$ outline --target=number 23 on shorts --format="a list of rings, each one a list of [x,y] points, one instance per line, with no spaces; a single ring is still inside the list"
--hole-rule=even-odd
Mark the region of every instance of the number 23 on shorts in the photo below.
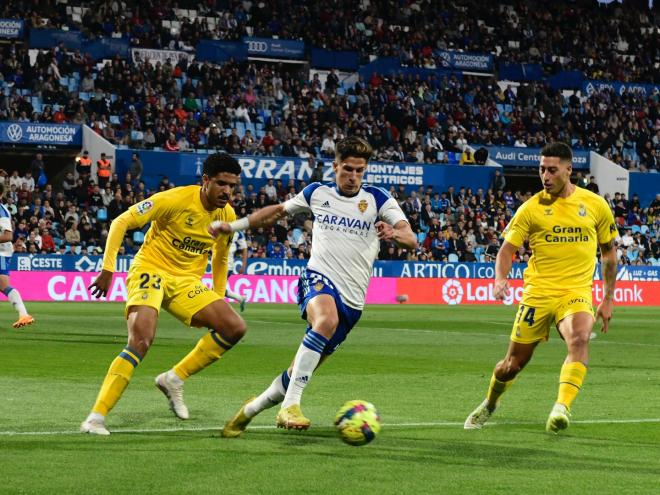
[[[140,273],[139,276],[140,282],[139,289],[144,290],[151,288],[159,290],[161,289],[161,278],[158,274]]]

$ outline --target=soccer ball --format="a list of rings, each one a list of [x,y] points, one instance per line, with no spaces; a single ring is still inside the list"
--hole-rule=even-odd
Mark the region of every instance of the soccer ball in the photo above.
[[[360,400],[353,400],[345,403],[339,410],[334,423],[340,437],[344,442],[350,445],[357,446],[364,445],[372,441],[380,431],[381,427],[380,418],[373,404]]]

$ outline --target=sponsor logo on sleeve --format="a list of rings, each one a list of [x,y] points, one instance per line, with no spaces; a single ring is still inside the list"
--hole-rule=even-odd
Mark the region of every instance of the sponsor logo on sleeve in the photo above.
[[[150,200],[145,200],[137,205],[136,207],[137,213],[138,215],[142,215],[146,213],[152,209],[154,205],[152,201]]]

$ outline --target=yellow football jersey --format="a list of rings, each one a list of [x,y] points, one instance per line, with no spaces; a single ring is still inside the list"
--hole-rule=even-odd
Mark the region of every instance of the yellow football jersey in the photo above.
[[[212,221],[231,222],[237,218],[233,209],[229,203],[222,209],[211,211],[205,210],[200,198],[200,186],[193,185],[175,188],[156,194],[145,200],[130,207],[129,212],[140,227],[152,222],[143,244],[134,258],[134,264],[147,264],[161,268],[170,274],[185,276],[195,275],[201,277],[205,272],[210,254],[214,251],[214,258],[226,260],[232,236],[221,234],[214,240],[207,231]]]
[[[531,290],[552,292],[591,288],[596,262],[597,246],[608,242],[616,238],[618,234],[613,215],[605,200],[601,197],[585,189],[577,188],[568,198],[553,198],[543,190],[521,205],[504,231],[504,239],[519,248],[528,238],[533,254],[524,273],[525,294]]]

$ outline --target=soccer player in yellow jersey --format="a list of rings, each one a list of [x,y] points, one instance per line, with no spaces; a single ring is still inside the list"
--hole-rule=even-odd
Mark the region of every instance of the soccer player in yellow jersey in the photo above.
[[[247,329],[245,323],[224,299],[227,276],[227,257],[232,235],[211,236],[207,230],[213,221],[231,222],[237,218],[229,202],[241,172],[240,164],[228,154],[218,153],[209,156],[204,163],[201,187],[196,185],[176,188],[160,193],[132,206],[112,222],[106,244],[102,272],[88,288],[97,298],[107,294],[112,279],[117,253],[127,230],[139,228],[151,222],[144,242],[134,259],[127,277],[127,300],[125,313],[128,327],[128,343],[111,364],[91,412],[81,426],[82,432],[109,436],[105,421],[108,412],[115,406],[129,382],[135,368],[144,358],[155,336],[161,306],[186,325],[209,329],[192,351],[171,369],[156,378],[156,385],[167,397],[174,414],[181,419],[187,419],[189,414],[183,399],[183,381],[212,364],[241,339]],[[201,280],[207,266],[209,254],[212,254],[213,291],[206,287]]]
[[[539,173],[544,189],[522,204],[504,231],[504,242],[496,258],[495,298],[502,301],[509,290],[507,276],[511,268],[513,254],[527,239],[533,252],[524,275],[523,297],[513,324],[510,344],[504,359],[496,364],[485,400],[466,418],[464,429],[480,429],[495,411],[499,399],[531,358],[538,343],[548,339],[550,327],[553,323],[566,343],[568,353],[560,371],[558,397],[547,421],[546,431],[556,433],[569,425],[570,408],[581,387],[587,371],[589,338],[595,321],[592,303],[592,286],[598,245],[600,246],[602,271],[605,289],[604,298],[596,310],[596,317],[603,320],[602,332],[606,332],[612,315],[617,263],[613,241],[618,236],[614,219],[605,199],[585,189],[578,188],[570,182],[572,167],[572,152],[569,146],[557,141],[542,148]]]

